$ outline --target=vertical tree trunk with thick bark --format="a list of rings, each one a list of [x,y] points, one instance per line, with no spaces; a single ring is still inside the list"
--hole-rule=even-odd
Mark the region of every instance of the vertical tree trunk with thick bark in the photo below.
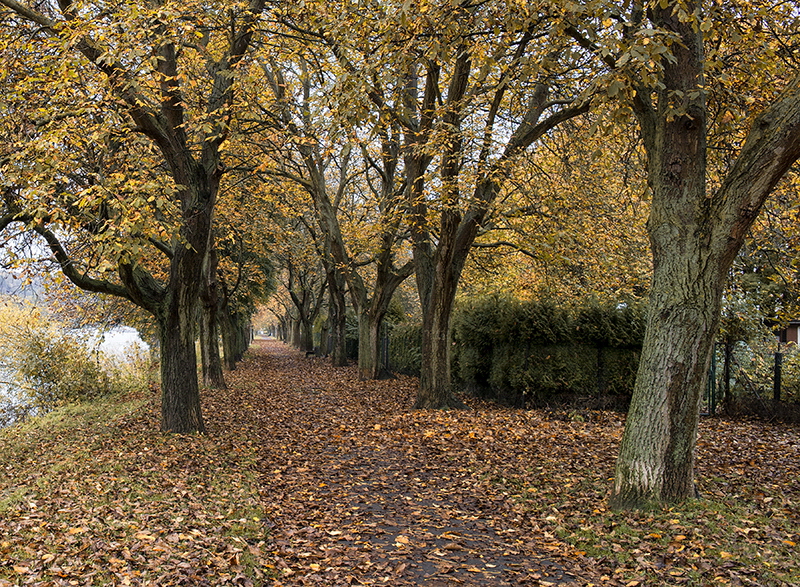
[[[167,294],[159,314],[159,321],[161,344],[161,370],[162,410],[161,427],[163,431],[180,433],[203,432],[205,428],[201,415],[195,343],[197,309],[202,287],[202,268],[210,230],[212,198],[205,209],[197,210],[191,221],[187,223],[184,236],[191,247],[178,247],[173,256]]]
[[[464,407],[463,403],[455,397],[452,391],[450,357],[452,344],[451,337],[450,324],[460,273],[467,254],[445,257],[440,249],[437,253],[437,262],[434,270],[430,269],[426,272],[420,271],[424,264],[417,262],[418,291],[427,293],[423,297],[422,345],[421,350],[422,358],[419,388],[414,408],[423,409],[443,409]]]
[[[178,311],[167,317],[160,329],[162,354],[161,369],[162,402],[161,419],[161,427],[163,431],[181,433],[203,432],[205,430],[200,407],[200,398],[196,368],[196,360],[194,336],[194,318]]]
[[[299,319],[292,318],[290,321],[290,344],[294,347],[299,349],[301,342],[301,327]]]
[[[648,226],[653,254],[654,272],[649,302],[647,328],[629,416],[618,458],[612,503],[615,507],[643,506],[653,502],[682,499],[692,494],[694,445],[699,415],[699,403],[710,357],[709,348],[717,327],[722,279],[709,241],[696,238],[700,234],[707,233],[713,220],[705,203],[706,151],[706,107],[703,86],[703,56],[702,35],[694,33],[691,23],[681,21],[670,8],[653,10],[656,25],[668,28],[680,36],[685,45],[673,47],[674,60],[665,64],[663,89],[659,94],[655,112],[639,113],[648,160],[648,181],[654,196]],[[673,102],[672,92],[680,92],[683,98]]]
[[[707,196],[705,186],[706,136],[706,107],[703,95],[703,34],[690,22],[682,21],[671,8],[652,8],[654,25],[672,30],[682,41],[672,45],[674,60],[665,63],[663,83],[655,108],[643,101],[635,106],[648,156],[648,180],[654,195],[648,224],[654,264],[645,338],[632,401],[618,457],[611,503],[614,508],[638,508],[684,500],[694,494],[694,454],[700,405],[720,318],[721,296],[728,269],[765,200],[784,173],[800,155],[800,77],[793,80],[782,97],[754,122],[747,140],[719,190]],[[694,15],[696,2],[682,8]]]
[[[209,252],[207,265],[204,271],[205,275],[204,286],[201,297],[201,308],[199,320],[201,359],[204,386],[214,389],[226,389],[219,348],[220,337],[218,323],[218,316],[220,303],[218,290],[217,273],[217,255],[213,249]]]
[[[308,320],[302,320],[301,325],[300,344],[299,349],[304,352],[310,352],[314,350],[313,337],[313,324]]]
[[[329,292],[329,324],[331,344],[329,350],[331,357],[331,362],[334,367],[342,367],[348,364],[346,348],[346,304],[343,280],[339,272],[332,270],[328,272]]]
[[[217,323],[216,312],[209,307],[204,305],[200,313],[199,324],[201,359],[204,386],[214,389],[225,389],[226,385],[222,368],[222,361],[219,350],[220,335]]]
[[[359,313],[359,327],[358,364],[359,378],[363,380],[368,380],[380,378],[383,368],[380,361],[380,332],[384,314],[375,315],[368,309]]]

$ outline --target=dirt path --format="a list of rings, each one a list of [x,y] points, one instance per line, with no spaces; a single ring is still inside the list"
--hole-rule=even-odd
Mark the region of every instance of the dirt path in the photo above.
[[[513,433],[504,424],[505,412],[411,412],[415,380],[406,378],[377,382],[358,382],[354,368],[332,369],[327,360],[310,358],[276,341],[257,341],[247,362],[234,375],[234,384],[244,391],[242,417],[248,418],[260,444],[264,499],[269,519],[277,585],[511,585],[586,584],[595,572],[546,531],[492,481],[499,468],[486,466],[494,458],[511,468],[533,465],[547,447],[530,447],[518,436],[513,444],[504,435]]]

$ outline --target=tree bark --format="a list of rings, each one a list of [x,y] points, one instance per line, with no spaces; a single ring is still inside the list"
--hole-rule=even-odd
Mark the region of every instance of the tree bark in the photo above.
[[[466,259],[466,251],[461,259],[461,255],[445,260],[440,257],[436,269],[427,275],[419,270],[420,264],[418,263],[417,279],[419,291],[427,291],[423,305],[422,338],[421,353],[422,357],[419,386],[414,408],[419,409],[440,409],[463,408],[464,404],[454,396],[451,381],[450,355],[452,346],[450,324],[461,267]]]
[[[161,418],[161,429],[166,432],[183,433],[204,432],[205,428],[201,414],[194,337],[194,316],[188,316],[183,312],[171,313],[160,328],[160,336],[162,353],[161,370],[162,403]]]
[[[205,270],[204,286],[201,297],[201,310],[199,320],[201,359],[204,386],[214,389],[226,389],[219,348],[220,334],[219,336],[218,318],[220,302],[218,292],[218,285],[216,277],[217,271],[217,255],[213,249],[209,252],[207,266]]]
[[[379,379],[383,371],[383,367],[380,362],[380,331],[385,313],[373,313],[368,309],[359,313],[358,371],[360,380],[366,380]]]
[[[654,25],[674,31],[683,41],[672,45],[674,59],[665,64],[663,84],[655,110],[642,101],[635,107],[648,157],[648,180],[654,196],[648,224],[654,263],[646,332],[631,405],[617,463],[611,505],[616,508],[645,508],[658,504],[684,500],[694,494],[694,454],[700,405],[720,318],[721,295],[728,270],[743,241],[745,235],[774,186],[800,154],[800,79],[792,81],[782,98],[757,119],[735,163],[719,190],[707,198],[705,186],[706,145],[705,141],[706,105],[703,96],[703,61],[702,32],[672,14],[672,8],[652,8]],[[685,96],[675,112],[673,100],[676,95]],[[696,6],[690,2],[685,8],[692,15]]]
[[[329,324],[331,340],[331,346],[329,350],[332,366],[337,367],[348,366],[346,347],[346,306],[344,286],[340,273],[331,268],[328,272],[329,292]]]
[[[294,347],[300,349],[301,328],[299,319],[291,318],[290,323],[290,344]]]
[[[222,360],[220,356],[219,347],[220,338],[217,323],[216,312],[204,305],[201,312],[199,323],[200,338],[201,360],[204,386],[214,389],[227,389],[222,368]]]

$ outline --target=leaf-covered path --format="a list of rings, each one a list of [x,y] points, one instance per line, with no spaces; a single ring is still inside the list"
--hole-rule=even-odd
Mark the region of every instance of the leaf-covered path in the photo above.
[[[604,508],[623,422],[621,414],[505,409],[467,399],[474,409],[447,412],[410,410],[417,380],[401,377],[388,381],[360,382],[353,367],[333,369],[327,360],[310,358],[275,341],[257,341],[224,390],[202,392],[207,435],[167,435],[158,431],[159,394],[142,390],[60,409],[31,422],[0,431],[0,587],[31,585],[46,587],[126,585],[144,587],[407,585],[441,586],[564,585],[619,587],[674,585],[786,587],[800,585],[800,435],[798,427],[714,418],[702,420],[697,450],[698,483],[703,499],[652,512],[610,512]]]
[[[275,341],[258,341],[245,368],[235,373],[238,387],[248,386],[243,410],[254,417],[263,473],[263,496],[271,526],[276,570],[286,584],[497,585],[583,583],[597,573],[586,559],[568,549],[520,508],[497,477],[499,471],[521,472],[542,466],[551,447],[533,443],[533,437],[525,438],[526,427],[548,425],[537,416],[520,412],[412,412],[408,408],[413,402],[415,380],[401,377],[390,381],[360,382],[352,369],[332,369],[327,361],[309,358]],[[565,470],[564,484],[575,482]],[[592,467],[609,467],[609,463],[592,463]]]

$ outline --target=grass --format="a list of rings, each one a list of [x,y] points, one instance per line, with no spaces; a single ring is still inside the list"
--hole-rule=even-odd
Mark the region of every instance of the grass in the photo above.
[[[213,577],[213,585],[234,584],[256,585],[264,583],[262,548],[268,531],[260,505],[254,448],[234,437],[166,436],[153,429],[157,419],[155,398],[150,393],[136,396],[113,396],[65,407],[0,432],[0,460],[5,470],[0,482],[0,535],[6,537],[0,544],[0,585],[37,584],[80,585],[200,583]]]

